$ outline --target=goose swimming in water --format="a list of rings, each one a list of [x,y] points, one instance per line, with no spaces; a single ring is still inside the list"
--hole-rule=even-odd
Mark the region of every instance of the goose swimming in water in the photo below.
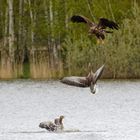
[[[86,23],[89,27],[89,32],[88,30],[89,35],[94,35],[100,40],[96,40],[99,42],[101,40],[103,44],[103,40],[105,39],[105,34],[108,33],[113,33],[113,31],[107,30],[106,29],[107,27],[111,29],[116,29],[117,31],[119,27],[118,24],[113,21],[109,20],[105,18],[100,18],[98,24],[95,23],[86,17],[82,15],[75,15],[71,17],[71,21],[73,22],[77,22],[77,23],[81,22],[82,23]]]
[[[68,77],[64,77],[61,81],[62,83],[70,85],[80,87],[84,87],[82,88],[86,87],[90,87],[91,92],[94,94],[95,94],[96,90],[96,85],[97,81],[101,76],[103,72],[104,68],[104,65],[102,65],[94,74],[92,71],[87,75],[89,76],[84,77],[72,76]]]
[[[54,119],[54,123],[50,121],[45,122],[47,121],[45,121],[40,123],[39,126],[40,128],[44,128],[49,131],[53,132],[62,131],[64,129],[63,122],[62,122],[64,118],[65,117],[61,115],[59,118]]]

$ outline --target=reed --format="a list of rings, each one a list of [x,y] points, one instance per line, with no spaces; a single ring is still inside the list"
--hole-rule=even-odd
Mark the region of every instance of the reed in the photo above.
[[[43,50],[37,50],[39,51],[35,51],[31,53],[30,58],[30,77],[36,79],[51,79],[58,78],[62,77],[63,73],[63,66],[61,60],[57,61],[57,64],[48,57],[49,56],[47,51]]]
[[[12,78],[13,77],[13,73],[12,66],[9,56],[6,50],[2,51],[1,49],[0,54],[1,57],[0,62],[0,77],[1,79],[5,79]]]

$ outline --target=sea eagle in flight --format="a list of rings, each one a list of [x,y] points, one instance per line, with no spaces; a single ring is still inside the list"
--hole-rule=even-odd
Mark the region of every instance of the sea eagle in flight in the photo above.
[[[86,17],[82,15],[75,15],[71,17],[71,21],[73,22],[77,22],[77,23],[81,22],[86,23],[89,27],[89,35],[93,35],[93,34],[97,37],[98,41],[97,39],[98,43],[100,39],[101,40],[103,44],[103,40],[105,39],[105,34],[108,33],[113,33],[113,31],[106,30],[107,27],[111,29],[116,29],[117,31],[119,27],[118,24],[113,21],[109,20],[105,18],[100,18],[98,24],[95,23]]]

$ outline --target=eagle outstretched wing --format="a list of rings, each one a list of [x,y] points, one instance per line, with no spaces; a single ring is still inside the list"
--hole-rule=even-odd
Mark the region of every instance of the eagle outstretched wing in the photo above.
[[[100,18],[98,25],[99,28],[105,29],[106,27],[110,27],[109,28],[118,30],[119,27],[118,24],[113,21],[109,20],[105,18]]]
[[[90,26],[94,26],[95,24],[90,20],[86,17],[81,15],[75,15],[71,17],[71,21],[74,22],[82,22],[88,24]]]

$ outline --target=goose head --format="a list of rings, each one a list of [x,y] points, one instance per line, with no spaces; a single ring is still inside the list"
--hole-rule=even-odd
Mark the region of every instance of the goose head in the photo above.
[[[64,116],[62,114],[60,117],[60,123],[61,125],[64,118]]]
[[[64,116],[62,115],[61,114],[60,119],[64,119]]]

